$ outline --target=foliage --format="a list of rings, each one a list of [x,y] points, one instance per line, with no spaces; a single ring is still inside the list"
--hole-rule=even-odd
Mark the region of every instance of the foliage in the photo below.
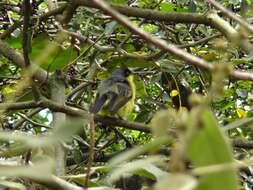
[[[27,0],[1,0],[0,5],[0,108],[1,112],[0,147],[0,188],[19,189],[82,189],[87,186],[91,189],[150,189],[161,190],[166,189],[181,190],[252,189],[252,150],[253,145],[252,124],[253,85],[250,78],[239,78],[243,75],[233,75],[233,71],[237,70],[245,73],[252,70],[252,38],[251,31],[220,9],[217,14],[228,27],[224,29],[217,21],[216,25],[209,23],[207,15],[215,9],[211,1],[185,0],[138,0],[134,1],[118,0],[104,1],[113,4],[112,8],[126,15],[134,27],[152,35],[152,38],[164,39],[166,46],[183,50],[184,54],[169,52],[140,35],[131,30],[115,17],[110,16],[92,1],[81,0],[71,1],[58,1],[56,8],[50,0],[31,0],[31,12],[24,5]],[[105,79],[117,68],[128,66],[134,75],[133,80],[136,87],[136,97],[134,101],[134,109],[124,117],[116,116],[93,115],[89,113],[89,106],[95,97],[98,84]],[[245,21],[252,22],[253,5],[251,0],[227,0],[219,2],[234,16],[238,15]],[[210,69],[204,69],[197,64],[196,56]],[[240,38],[231,37],[229,32],[237,34]],[[169,14],[172,21],[162,20]],[[29,58],[30,65],[23,58],[26,54]],[[194,57],[185,58],[187,52]],[[25,23],[26,18],[29,22],[28,28]],[[144,14],[143,10],[149,10],[148,14]],[[59,174],[59,169],[65,172]],[[25,26],[28,32],[24,33]],[[27,18],[25,12],[30,14]]]

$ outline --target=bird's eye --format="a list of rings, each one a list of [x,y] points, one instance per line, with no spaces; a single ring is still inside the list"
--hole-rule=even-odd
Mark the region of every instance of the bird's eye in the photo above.
[[[126,71],[126,75],[130,75],[131,71],[130,73],[130,70],[127,69]]]

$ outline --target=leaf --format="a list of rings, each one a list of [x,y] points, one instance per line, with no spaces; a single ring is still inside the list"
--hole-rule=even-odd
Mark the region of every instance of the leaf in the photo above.
[[[105,186],[102,186],[98,187],[89,187],[88,190],[119,190],[111,187],[109,187]]]
[[[72,47],[68,47],[65,49],[62,48],[53,41],[51,41],[47,35],[43,33],[42,34],[36,35],[36,37],[32,39],[32,51],[29,56],[32,61],[35,61],[38,56],[46,52],[49,46],[55,46],[55,47],[54,51],[50,53],[46,59],[42,60],[39,61],[41,61],[40,66],[44,69],[48,71],[54,71],[61,68],[73,60],[77,57],[77,53]],[[21,37],[16,38],[12,37],[11,37],[6,40],[7,43],[11,45],[11,47],[18,49],[22,49],[22,41]]]
[[[151,68],[149,67],[155,66],[155,62],[141,59],[137,58],[125,58],[119,57],[117,58],[113,58],[110,62],[110,66],[116,66],[123,63],[126,66],[131,68],[132,67],[147,68]],[[139,55],[137,54],[136,54],[137,56]]]
[[[49,159],[47,160],[46,160],[38,162],[32,166],[16,166],[0,165],[0,176],[11,177],[23,177],[35,180],[40,180],[38,181],[45,180],[49,180],[51,179],[51,175],[54,167],[54,161]]]
[[[189,175],[183,174],[169,174],[169,176],[161,180],[156,183],[154,189],[157,190],[194,190],[197,185],[197,180],[193,177]]]
[[[164,2],[160,4],[160,9],[161,11],[170,12],[174,11],[176,9],[176,5],[172,3]]]
[[[114,30],[117,24],[117,22],[116,21],[112,21],[112,22],[107,23],[105,29],[105,34],[108,36],[110,36]]]
[[[42,60],[38,60],[40,61],[40,66],[44,69],[51,72],[61,68],[73,60],[77,57],[77,52],[71,47],[64,48],[60,47],[60,45],[53,41],[49,40],[48,36],[44,34],[41,34],[32,40],[32,51],[30,55],[31,60],[34,61],[42,54],[49,54],[46,59]],[[48,47],[50,47],[51,45],[55,49],[51,52],[47,53]]]
[[[70,175],[64,176],[64,178],[69,180],[72,181],[73,181],[81,185],[85,185],[86,183],[86,178],[87,180],[86,175],[87,174],[81,174],[77,175]],[[89,179],[88,182],[88,187],[98,187],[99,185],[99,184],[94,182]]]
[[[175,127],[175,121],[176,113],[175,111],[171,109],[172,110],[162,110],[156,113],[152,119],[151,122],[150,126],[151,126],[152,133],[156,138],[167,137],[169,140],[168,133],[168,129],[174,127]]]
[[[168,175],[168,173],[162,170],[153,164],[147,164],[147,165],[136,171],[133,173],[153,180],[159,180],[164,177]]]
[[[155,25],[151,24],[146,24],[142,26],[141,25],[142,30],[143,30],[150,33],[154,33],[158,31],[159,27]]]
[[[22,42],[21,35],[17,36],[19,37],[14,37],[12,36],[6,39],[5,41],[13,48],[17,49],[21,49],[22,47]]]
[[[237,108],[236,111],[236,113],[238,117],[238,118],[242,119],[240,118],[245,118],[247,116],[247,112],[244,110],[240,108]]]
[[[8,187],[8,189],[13,190],[26,190],[26,188],[23,184],[10,181],[0,180],[0,188],[1,186]]]
[[[109,176],[108,176],[107,180],[109,183],[113,183],[114,182],[121,177],[121,176],[131,172],[131,173],[140,169],[142,169],[147,166],[153,163],[161,163],[166,160],[164,159],[166,158],[159,156],[152,156],[145,159],[135,160],[137,161],[127,162],[127,163],[117,167],[111,171]]]
[[[196,167],[207,166],[216,164],[229,163],[233,162],[233,157],[231,148],[228,143],[226,138],[221,129],[217,123],[211,112],[207,110],[203,110],[200,117],[203,125],[195,135],[191,143],[188,148],[187,154],[195,168]],[[238,181],[237,174],[235,170],[231,169],[231,170],[207,174],[200,177],[200,182],[197,190],[214,190],[221,189],[238,190]]]
[[[84,120],[75,118],[75,121],[71,120],[63,123],[59,123],[60,127],[58,126],[54,127],[57,129],[50,135],[44,136],[37,136],[26,133],[15,131],[16,132],[1,131],[0,134],[0,139],[5,140],[11,140],[16,141],[22,143],[26,146],[32,148],[42,147],[45,146],[52,145],[59,142],[60,141],[66,141],[72,137],[72,135],[76,134],[83,126],[85,121]]]
[[[139,146],[128,151],[122,153],[113,158],[109,161],[108,166],[110,168],[116,167],[117,166],[123,162],[130,160],[142,154],[147,152],[151,152],[157,150],[161,147],[161,145],[167,144],[169,141],[170,140],[166,137],[161,137],[163,138],[156,139],[146,144]]]
[[[145,98],[147,95],[147,94],[144,82],[143,80],[140,80],[136,77],[134,77],[134,81],[136,88],[136,93],[137,97]]]
[[[28,148],[28,147],[23,144],[19,143],[13,143],[10,145],[11,146],[6,149],[1,148],[0,151],[0,157],[4,157],[7,158],[12,157],[19,156],[27,152]]]
[[[242,119],[229,124],[224,126],[223,128],[226,130],[234,129],[240,127],[251,125],[253,124],[253,118],[244,118],[246,119]]]

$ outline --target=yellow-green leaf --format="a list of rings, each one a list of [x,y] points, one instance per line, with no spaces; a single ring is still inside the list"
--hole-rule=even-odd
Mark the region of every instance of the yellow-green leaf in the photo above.
[[[211,112],[207,110],[203,110],[201,117],[200,115],[202,126],[192,140],[191,144],[189,145],[187,153],[194,167],[209,166],[217,164],[230,163],[234,161],[231,147],[230,147],[225,135],[217,123]],[[199,177],[200,182],[198,188],[195,190],[214,190],[221,189],[238,190],[238,177],[235,169],[229,169],[229,170],[218,172],[209,173]]]
[[[247,115],[246,111],[240,108],[237,108],[236,111],[236,113],[239,119],[240,118],[241,120],[241,118],[245,118]]]

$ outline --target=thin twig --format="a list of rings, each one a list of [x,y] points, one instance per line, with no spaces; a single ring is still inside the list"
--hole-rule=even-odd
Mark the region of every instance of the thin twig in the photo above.
[[[25,120],[36,126],[38,126],[43,127],[48,129],[52,129],[50,126],[36,122],[29,118],[25,115],[21,113],[17,113],[17,115],[18,115],[24,119]]]

